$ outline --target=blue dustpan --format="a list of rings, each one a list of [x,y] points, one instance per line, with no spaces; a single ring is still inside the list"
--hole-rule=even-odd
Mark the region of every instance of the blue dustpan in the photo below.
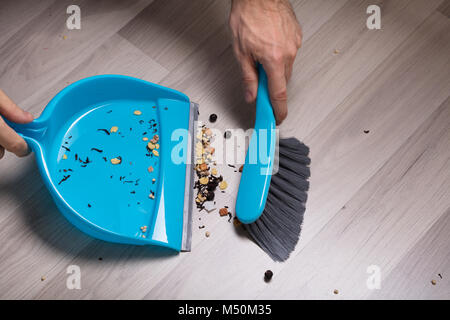
[[[174,90],[131,77],[118,75],[101,75],[80,80],[65,88],[52,99],[39,118],[28,124],[23,125],[8,123],[20,133],[36,155],[38,166],[44,181],[59,209],[68,220],[81,230],[94,237],[110,242],[141,245],[159,245],[178,250],[190,250],[193,169],[191,170],[194,122],[197,116],[197,106],[191,102],[187,96]]]

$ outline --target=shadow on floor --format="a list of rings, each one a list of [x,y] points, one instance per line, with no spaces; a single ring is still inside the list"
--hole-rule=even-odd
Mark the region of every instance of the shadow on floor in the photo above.
[[[23,231],[37,236],[42,243],[64,254],[70,254],[78,259],[87,260],[119,260],[126,257],[127,260],[140,259],[157,259],[179,255],[175,251],[161,247],[127,245],[110,243],[95,239],[85,234],[68,222],[59,211],[54,203],[39,174],[37,166],[33,156],[19,161],[27,161],[24,169],[10,179],[0,181],[0,193],[7,193],[19,205],[14,212],[14,219],[22,219]]]

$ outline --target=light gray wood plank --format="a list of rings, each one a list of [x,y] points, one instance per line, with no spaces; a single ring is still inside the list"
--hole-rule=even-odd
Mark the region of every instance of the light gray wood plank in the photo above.
[[[450,233],[450,207],[433,225],[428,231],[396,266],[382,282],[381,289],[375,291],[369,298],[382,299],[450,299],[450,282],[449,278],[450,270],[450,242],[447,240]],[[436,284],[431,283],[434,280]]]
[[[207,38],[213,35],[226,23],[228,16],[230,3],[226,1],[214,0],[204,0],[184,1],[170,0],[168,1],[155,1],[143,11],[134,19],[118,32],[119,34],[144,51],[152,58],[166,68],[171,70],[197,49],[198,45]]]
[[[387,1],[349,1],[325,24],[316,32],[312,38],[305,40],[303,47],[296,60],[290,86],[288,86],[290,115],[280,128],[287,134],[305,138],[332,111],[366,78],[410,35],[414,33],[416,29],[425,18],[438,7],[442,0],[427,1],[417,0],[412,1],[404,0],[388,2]],[[382,15],[382,21],[381,30],[369,30],[366,26],[366,8],[372,4],[377,4],[381,7]],[[337,48],[339,54],[334,53]]]
[[[66,30],[66,7],[73,2],[64,0],[54,2],[49,8],[54,14],[50,17],[46,11],[36,16],[4,43],[0,50],[0,87],[17,103],[21,105],[24,100],[41,90],[47,90],[57,83],[104,42],[143,9],[152,0],[114,1],[91,1],[83,0],[78,3],[82,12],[82,23],[81,30]]]
[[[2,31],[0,35],[0,47],[16,32],[27,23],[45,10],[49,18],[53,14],[51,10],[46,10],[52,3],[56,0],[31,1],[4,0],[0,2],[0,30]]]
[[[450,1],[443,1],[441,5],[439,6],[437,10],[448,18],[450,18]]]

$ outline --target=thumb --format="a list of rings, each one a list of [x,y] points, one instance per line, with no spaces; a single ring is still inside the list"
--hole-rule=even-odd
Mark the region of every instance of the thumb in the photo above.
[[[33,117],[30,113],[23,110],[18,107],[1,89],[0,92],[0,114],[10,121],[17,123],[27,123],[33,121]]]
[[[255,63],[252,58],[247,56],[248,57],[243,57],[240,61],[242,77],[245,93],[245,99],[247,103],[251,103],[255,101],[257,93],[258,83],[258,75]]]

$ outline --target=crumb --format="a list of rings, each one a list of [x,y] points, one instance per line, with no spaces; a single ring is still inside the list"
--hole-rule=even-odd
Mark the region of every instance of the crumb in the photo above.
[[[228,215],[228,209],[226,208],[221,208],[219,211],[220,216],[224,216]]]
[[[118,131],[118,127],[117,126],[113,126],[112,128],[111,126],[110,132],[113,133],[117,132]]]
[[[227,187],[228,186],[226,181],[221,181],[219,185],[220,190],[225,190]]]
[[[431,284],[434,285],[436,285],[437,281],[436,283],[436,280],[432,279],[434,280],[431,280]]]
[[[154,171],[154,168],[151,166],[148,167],[148,172],[150,173]]]
[[[239,169],[239,172],[242,172],[244,167],[244,165],[241,165]]]
[[[213,123],[217,121],[217,115],[215,114],[211,114],[209,118],[209,120],[212,124]]]
[[[336,288],[333,292],[335,295],[339,294],[339,292]]]
[[[121,163],[122,162],[122,158],[120,156],[115,158],[114,158],[110,160],[113,165],[116,165]]]
[[[206,237],[210,237],[210,232],[208,231],[206,231],[205,234]]]
[[[68,158],[66,154],[64,154],[62,158],[62,159],[66,160]]]
[[[362,131],[366,134],[367,134],[371,131],[367,130]]]
[[[135,110],[133,113],[135,114],[133,115],[140,115],[143,113],[139,110]]]
[[[41,281],[45,281],[46,279],[45,275],[44,277],[43,275],[41,278]]]
[[[264,277],[265,282],[269,282],[272,278],[273,276],[273,272],[271,270],[267,270],[266,272],[265,270]]]

